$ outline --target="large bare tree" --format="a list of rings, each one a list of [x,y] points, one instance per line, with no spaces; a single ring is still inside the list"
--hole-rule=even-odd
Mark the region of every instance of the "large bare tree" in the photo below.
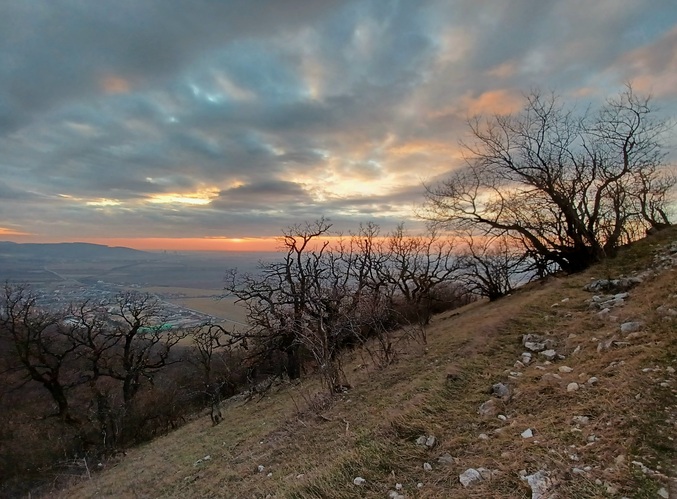
[[[472,119],[469,124],[474,141],[464,144],[467,154],[467,165],[440,183],[427,188],[427,217],[435,222],[456,228],[504,233],[520,238],[529,251],[569,273],[582,270],[591,264],[615,253],[618,247],[648,229],[659,229],[668,225],[667,195],[676,182],[664,160],[663,142],[670,123],[657,117],[649,98],[639,97],[629,85],[620,95],[607,101],[597,112],[588,110],[581,113],[565,106],[557,96],[533,92],[527,96],[524,108],[520,113]]]
[[[228,275],[225,289],[246,306],[248,329],[237,333],[244,346],[252,350],[252,356],[258,358],[269,358],[276,353],[282,353],[285,359],[283,371],[291,379],[299,378],[301,374],[301,348],[300,337],[307,328],[306,319],[311,292],[312,283],[317,269],[313,266],[322,255],[327,246],[327,241],[320,241],[332,227],[324,218],[315,222],[293,226],[284,230],[280,241],[285,253],[279,262],[261,262],[256,273],[239,273],[234,269]]]

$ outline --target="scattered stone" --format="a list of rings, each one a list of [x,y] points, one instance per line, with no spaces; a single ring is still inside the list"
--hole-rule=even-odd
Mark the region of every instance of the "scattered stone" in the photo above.
[[[573,392],[579,390],[579,386],[578,383],[574,382],[572,382],[567,385],[567,392]]]
[[[366,483],[366,479],[363,478],[358,476],[359,477],[354,478],[353,482],[355,486],[360,486]]]
[[[666,369],[666,371],[670,374],[675,374],[676,370],[673,367],[669,366]]]
[[[427,462],[426,461],[423,465],[423,470],[427,472],[432,471],[432,466]]]
[[[542,377],[543,380],[548,380],[552,379],[559,380],[554,384],[558,384],[558,381],[561,380],[561,376],[559,374],[555,373],[545,373]]]
[[[664,305],[660,305],[656,310],[657,311],[659,315],[667,317],[676,317],[677,315],[677,310],[668,307]]]
[[[418,482],[417,484],[417,488],[419,489],[423,488],[423,484],[422,482]]]
[[[532,492],[532,499],[546,499],[547,491],[552,487],[552,481],[549,476],[549,472],[540,469],[539,471],[531,475],[527,475],[520,477],[527,482]]]
[[[511,393],[510,387],[502,383],[497,383],[492,386],[492,394],[504,400],[509,400]]]
[[[530,364],[530,363],[532,359],[532,354],[529,352],[523,352],[521,355],[521,361],[525,366]]]
[[[621,333],[626,334],[638,331],[642,328],[643,324],[642,322],[634,321],[632,322],[627,322],[623,323],[620,325],[620,329]]]
[[[585,472],[584,470],[580,468],[575,467],[573,468],[572,469],[572,473],[575,474],[585,474]]]
[[[590,417],[586,416],[577,415],[572,418],[573,422],[577,424],[583,425],[587,425],[589,422],[589,418]]]
[[[469,468],[461,474],[459,476],[459,480],[461,484],[465,487],[467,487],[475,483],[482,481],[482,476],[478,470],[473,468]]]
[[[498,412],[499,408],[497,403],[495,399],[490,399],[480,405],[478,410],[478,414],[482,416],[495,416]]]
[[[487,434],[483,433],[481,433],[478,437],[479,439],[484,440],[489,440],[489,436]]]
[[[259,473],[262,473],[265,469],[266,468],[262,465],[258,465],[257,469]]]
[[[574,350],[572,353],[572,355],[578,355],[576,354],[580,353],[582,347],[580,346],[582,345],[578,345]]]
[[[533,436],[533,430],[529,428],[527,429],[521,433],[521,437],[526,439],[534,437]]]
[[[497,417],[498,419],[502,421],[506,421],[507,419],[507,417],[505,415],[501,414],[500,413]]]
[[[604,352],[610,349],[614,344],[616,340],[615,336],[607,340],[601,341],[598,344],[597,348],[597,352],[600,353]]]
[[[638,277],[623,277],[625,278],[613,279],[602,279],[596,280],[582,287],[586,291],[594,292],[607,291],[626,291],[641,283],[642,279]]]
[[[545,359],[549,361],[553,361],[557,356],[557,355],[556,351],[552,349],[550,349],[539,352],[539,355],[543,356]]]
[[[418,437],[416,441],[416,444],[422,446],[429,448],[429,449],[434,447],[436,445],[437,441],[435,436],[431,435],[427,436],[423,435],[419,437]]]
[[[398,491],[403,489],[403,485],[400,483],[396,483],[395,488]]]
[[[573,370],[574,369],[568,366],[561,366],[558,368],[559,372],[567,373],[571,373]]]
[[[202,458],[197,460],[194,464],[194,466],[197,466],[201,464],[206,461],[210,461],[211,460],[211,456],[209,455],[207,455]],[[104,465],[100,464],[100,468],[101,467]]]
[[[540,352],[540,351],[552,348],[555,345],[554,340],[550,338],[546,338],[543,336],[535,334],[527,334],[523,336],[522,343],[525,348],[533,352]]]
[[[446,453],[438,457],[437,462],[441,464],[453,464],[454,462],[454,458],[448,453]]]
[[[657,493],[659,497],[666,499],[669,499],[670,496],[668,491],[663,487],[661,487],[658,491]]]
[[[269,472],[267,475],[268,479],[269,478],[273,476],[272,472]]]

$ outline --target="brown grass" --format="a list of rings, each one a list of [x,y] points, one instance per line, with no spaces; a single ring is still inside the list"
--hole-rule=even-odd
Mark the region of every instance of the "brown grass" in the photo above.
[[[677,378],[665,370],[670,364],[677,369],[677,320],[665,321],[654,309],[665,302],[677,309],[677,282],[674,271],[667,271],[635,288],[625,306],[612,311],[617,320],[599,319],[584,301],[592,296],[580,288],[591,279],[646,268],[657,245],[677,237],[677,231],[672,231],[639,243],[612,262],[579,275],[534,284],[494,303],[474,303],[463,309],[437,316],[429,327],[427,345],[410,342],[395,364],[383,370],[374,369],[362,351],[349,353],[345,366],[352,389],[327,403],[314,395],[321,391],[318,380],[310,378],[299,385],[279,385],[265,398],[247,403],[233,399],[226,404],[224,423],[213,427],[206,415],[165,437],[135,449],[116,462],[104,463],[104,471],[53,495],[63,497],[257,497],[321,498],[384,497],[400,482],[407,497],[502,498],[531,497],[519,471],[551,470],[558,498],[653,497],[665,481],[659,476],[642,474],[633,459],[667,473],[675,461],[675,431]],[[566,359],[547,365],[539,361],[521,370],[512,366],[522,351],[520,335],[530,332],[553,335]],[[501,381],[511,384],[515,395],[500,408],[508,421],[478,416],[477,407],[490,397],[491,384]],[[484,467],[500,471],[495,478],[464,490],[457,476],[469,467]],[[623,340],[618,332],[622,320],[644,320],[643,335]],[[626,342],[598,354],[598,342],[615,336]],[[433,450],[415,445],[415,439],[424,434],[438,438]],[[436,459],[447,452],[455,459],[451,464],[439,464]],[[588,415],[588,425],[575,425],[572,416]],[[579,391],[567,393],[566,385],[574,381],[583,385]],[[535,431],[532,440],[519,437],[527,427]],[[368,480],[364,486],[352,485],[356,475]],[[585,381],[594,374],[600,381],[589,387]],[[570,374],[557,371],[563,364],[574,369]],[[582,476],[571,470],[590,466]],[[430,473],[423,470],[424,461],[434,466]]]

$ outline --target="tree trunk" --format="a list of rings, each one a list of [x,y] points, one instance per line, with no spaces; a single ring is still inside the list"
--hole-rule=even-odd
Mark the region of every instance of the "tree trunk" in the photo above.
[[[301,367],[299,345],[292,345],[286,349],[287,358],[286,369],[286,373],[290,380],[296,379],[300,378],[301,374]]]

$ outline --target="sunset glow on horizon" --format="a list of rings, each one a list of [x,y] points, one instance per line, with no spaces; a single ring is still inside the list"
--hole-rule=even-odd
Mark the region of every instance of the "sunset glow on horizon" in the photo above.
[[[108,238],[104,237],[67,239],[63,238],[47,239],[29,234],[21,234],[8,231],[3,231],[0,227],[0,237],[19,243],[85,243],[96,244],[113,247],[125,247],[145,251],[199,251],[222,252],[236,251],[253,252],[273,252],[279,250],[281,244],[279,237],[241,238],[162,238],[146,237],[124,238]]]

